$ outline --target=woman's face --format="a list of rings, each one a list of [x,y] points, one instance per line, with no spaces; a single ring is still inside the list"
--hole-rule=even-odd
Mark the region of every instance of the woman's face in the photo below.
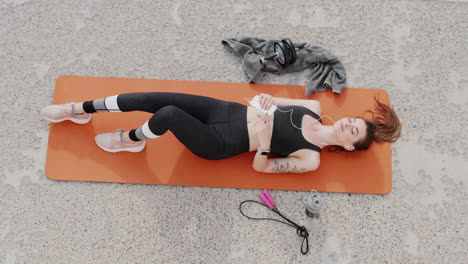
[[[340,140],[346,144],[350,144],[353,145],[362,140],[366,137],[367,126],[364,120],[360,118],[356,118],[350,117],[352,118],[344,117],[346,118],[339,119],[333,126]]]

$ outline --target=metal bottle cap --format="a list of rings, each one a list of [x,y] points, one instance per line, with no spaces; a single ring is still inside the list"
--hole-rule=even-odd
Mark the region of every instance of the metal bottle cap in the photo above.
[[[317,217],[318,219],[319,215],[320,209],[324,207],[324,200],[320,197],[318,192],[316,190],[312,190],[310,193],[308,198],[306,202],[306,212],[307,216],[312,217],[312,218]]]

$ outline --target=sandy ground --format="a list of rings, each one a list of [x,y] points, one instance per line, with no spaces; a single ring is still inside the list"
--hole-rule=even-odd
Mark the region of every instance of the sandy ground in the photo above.
[[[468,162],[468,51],[468,5],[467,1],[222,1],[82,1],[0,0],[0,51],[1,137],[5,144],[0,154],[0,263],[308,263],[465,263],[468,258],[468,184],[467,180]],[[238,211],[238,204],[244,199],[257,199],[259,190],[250,190],[51,181],[44,174],[49,124],[40,117],[40,109],[53,101],[55,78],[64,75],[240,82],[247,82],[239,60],[220,43],[223,38],[253,36],[271,39],[288,37],[298,42],[309,41],[336,54],[346,66],[349,87],[385,89],[391,96],[392,103],[405,125],[403,137],[393,145],[393,191],[387,195],[356,195],[324,193],[328,205],[322,212],[320,219],[310,220],[304,213],[303,201],[307,196],[306,192],[276,191],[274,195],[284,212],[292,219],[307,226],[311,234],[309,255],[303,256],[299,252],[300,239],[291,228],[271,222],[248,221]],[[265,76],[265,83],[304,84],[299,76]]]

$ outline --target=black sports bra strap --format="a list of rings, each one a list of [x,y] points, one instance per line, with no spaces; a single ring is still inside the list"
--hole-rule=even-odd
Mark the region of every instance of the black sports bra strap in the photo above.
[[[307,108],[304,109],[307,109],[309,111],[311,116],[318,120],[319,120],[320,123],[322,123],[322,121],[319,115],[318,115],[314,112],[311,110]]]

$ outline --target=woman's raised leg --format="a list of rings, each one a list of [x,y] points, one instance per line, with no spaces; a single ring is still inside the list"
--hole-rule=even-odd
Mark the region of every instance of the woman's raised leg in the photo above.
[[[127,151],[140,152],[145,146],[145,140],[158,137],[168,130],[172,131],[181,142],[197,155],[209,158],[216,157],[215,152],[219,150],[219,135],[207,124],[216,123],[226,119],[229,113],[229,103],[224,101],[208,97],[188,94],[160,92],[146,92],[142,93],[131,93],[115,95],[90,101],[49,106],[43,112],[50,121],[51,113],[56,121],[70,120],[74,122],[81,117],[91,119],[90,114],[97,112],[117,112],[142,111],[154,113],[153,117],[140,127],[129,131],[118,130],[117,132],[101,134],[96,137],[96,143],[105,150],[110,152]]]
[[[131,93],[115,95],[90,101],[74,103],[69,103],[58,105],[50,105],[43,108],[42,113],[50,122],[61,122],[67,120],[80,124],[84,124],[89,122],[91,118],[90,114],[97,112],[116,112],[143,111],[151,113],[155,113],[159,109],[171,105],[175,106],[183,110],[202,121],[209,119],[211,112],[216,110],[219,106],[225,104],[226,102],[212,98],[202,96],[180,93],[158,92],[144,92],[140,93]]]

